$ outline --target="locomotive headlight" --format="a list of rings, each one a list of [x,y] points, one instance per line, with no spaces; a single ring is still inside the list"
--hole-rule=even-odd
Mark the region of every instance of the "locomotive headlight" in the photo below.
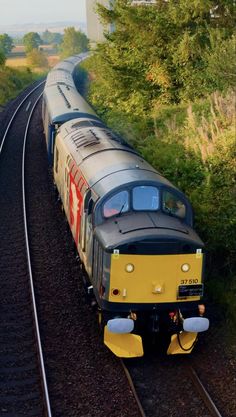
[[[190,269],[190,265],[186,263],[181,266],[181,270],[184,272],[188,272]]]
[[[131,273],[134,271],[134,265],[130,263],[128,263],[127,265],[126,263],[125,270],[126,272]]]

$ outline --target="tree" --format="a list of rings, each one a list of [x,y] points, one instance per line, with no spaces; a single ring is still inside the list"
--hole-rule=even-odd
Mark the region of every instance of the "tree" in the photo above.
[[[28,52],[27,55],[27,60],[30,66],[33,67],[48,68],[48,63],[46,55],[42,51],[35,48]]]
[[[213,33],[217,31],[217,39],[224,50],[226,40],[232,37],[234,30],[234,13],[232,0],[198,0],[191,2],[184,0],[158,0],[155,4],[147,6],[132,6],[130,0],[115,0],[112,9],[99,5],[98,11],[102,20],[107,27],[113,24],[114,32],[106,34],[106,42],[99,45],[94,71],[98,88],[94,93],[94,98],[101,97],[100,103],[104,102],[104,107],[113,108],[118,106],[129,113],[137,114],[150,112],[156,105],[184,101],[193,100],[198,97],[203,97],[215,90],[217,80],[211,68],[221,54],[215,52],[215,45],[212,41]],[[227,44],[227,54],[231,47],[230,57],[234,54],[232,42]],[[214,60],[208,58],[214,53]]]
[[[23,45],[24,43],[26,53],[28,53],[34,49],[38,49],[41,43],[42,42],[40,37],[38,33],[34,32],[30,32],[25,35],[24,34],[23,41]]]
[[[215,85],[215,89],[219,91],[228,90],[226,89],[231,87],[235,89],[236,77],[236,65],[235,54],[236,36],[232,36],[232,38],[224,39],[220,36],[218,37],[216,32],[214,32],[213,35],[214,36],[211,40],[211,44],[212,54],[206,54],[205,58],[207,62],[207,76]]]
[[[69,27],[65,29],[64,34],[63,41],[61,45],[61,55],[63,58],[68,57],[72,55],[87,51],[88,49],[89,41],[86,35],[82,32],[80,30],[76,31],[74,27]]]
[[[6,55],[12,50],[13,46],[13,42],[12,38],[8,35],[6,34],[2,34],[4,35],[0,35],[0,51],[5,55]]]
[[[43,44],[50,44],[51,42],[51,32],[47,30],[46,31],[42,33],[41,37]]]
[[[6,59],[5,55],[1,50],[0,53],[0,67],[3,67],[5,63]]]
[[[59,33],[53,33],[47,30],[41,35],[41,38],[43,42],[43,43],[48,44],[54,44],[58,45],[62,42],[63,38],[63,35]]]

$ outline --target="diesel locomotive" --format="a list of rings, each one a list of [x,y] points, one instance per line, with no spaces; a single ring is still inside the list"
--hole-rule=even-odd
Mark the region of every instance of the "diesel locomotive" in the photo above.
[[[80,259],[86,272],[86,283],[87,291],[95,300],[104,324],[104,343],[119,357],[134,357],[143,355],[143,347],[142,338],[145,333],[167,333],[171,339],[166,353],[171,354],[192,352],[198,333],[207,330],[209,326],[209,320],[204,317],[205,307],[202,301],[204,290],[203,278],[204,260],[204,245],[193,228],[193,211],[190,203],[184,194],[160,174],[118,135],[105,126],[92,109],[79,94],[74,84],[73,73],[75,68],[87,55],[78,55],[61,62],[49,73],[43,94],[43,121],[49,161],[52,165],[54,179]]]

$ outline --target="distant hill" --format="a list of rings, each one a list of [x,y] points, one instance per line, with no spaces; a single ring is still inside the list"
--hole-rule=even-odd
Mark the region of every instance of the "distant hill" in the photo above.
[[[86,23],[82,22],[74,21],[67,21],[63,22],[59,22],[39,23],[32,23],[9,25],[0,25],[0,34],[6,33],[10,36],[15,37],[20,37],[25,35],[26,33],[31,32],[36,32],[40,34],[44,32],[45,30],[49,30],[50,32],[54,32],[63,33],[64,29],[67,27],[73,26],[74,27],[78,30],[79,29],[86,33]]]

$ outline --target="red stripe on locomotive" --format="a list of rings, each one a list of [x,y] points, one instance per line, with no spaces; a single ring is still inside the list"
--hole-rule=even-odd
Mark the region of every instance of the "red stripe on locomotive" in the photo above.
[[[71,229],[76,245],[78,245],[79,236],[80,230],[81,218],[83,210],[83,196],[82,191],[85,185],[87,189],[87,183],[81,173],[78,169],[74,163],[69,174],[70,179],[69,194],[69,214],[70,212],[69,220]]]

